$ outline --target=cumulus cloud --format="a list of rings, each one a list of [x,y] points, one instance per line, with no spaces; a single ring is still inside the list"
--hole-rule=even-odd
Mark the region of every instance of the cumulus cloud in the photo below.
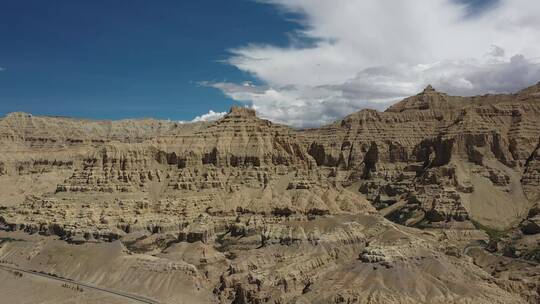
[[[211,109],[208,113],[198,116],[197,116],[190,122],[204,122],[217,120],[221,118],[228,113],[224,112],[215,112],[212,110]]]
[[[428,84],[433,84],[437,89],[451,94],[468,95],[487,93],[511,92],[540,81],[540,13],[540,2],[533,0],[492,0],[492,5],[472,14],[466,0],[334,0],[259,0],[271,4],[284,11],[300,14],[303,29],[295,33],[295,40],[307,39],[314,42],[307,45],[292,43],[287,48],[268,45],[249,45],[232,50],[228,63],[258,79],[263,85],[224,83],[205,84],[218,89],[231,98],[250,105],[266,118],[300,127],[313,126],[330,122],[365,107],[382,109],[392,102],[416,93]]]
[[[386,103],[377,103],[365,100],[351,99],[347,98],[339,89],[331,86],[308,86],[294,85],[284,86],[277,89],[269,86],[252,86],[248,87],[233,83],[221,82],[217,83],[207,84],[213,87],[219,89],[232,99],[250,104],[252,108],[256,110],[259,116],[273,121],[299,127],[307,127],[321,125],[331,121],[362,108],[372,108],[381,110],[385,108]]]

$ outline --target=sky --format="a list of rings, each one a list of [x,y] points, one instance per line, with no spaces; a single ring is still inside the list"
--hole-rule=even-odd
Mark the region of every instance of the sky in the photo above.
[[[280,46],[288,45],[290,32],[299,29],[300,25],[289,20],[289,14],[277,11],[273,6],[248,0],[221,1],[217,0],[180,1],[172,0],[91,0],[0,0],[0,115],[15,111],[23,111],[43,115],[57,115],[104,119],[143,117],[179,120],[190,120],[211,110],[218,112],[226,111],[234,104],[240,104],[217,90],[200,85],[205,81],[226,81],[231,82],[256,81],[249,74],[223,62],[230,56],[229,49],[251,43],[269,43]]]
[[[473,95],[489,93],[510,93],[540,81],[540,0],[249,0],[147,1],[143,0],[81,1],[0,0],[0,116],[17,110],[40,115],[56,115],[104,119],[151,117],[184,121],[217,119],[233,104],[254,108],[261,117],[298,127],[311,127],[329,123],[364,108],[383,110],[390,104],[420,91],[430,83],[440,91],[455,95]]]

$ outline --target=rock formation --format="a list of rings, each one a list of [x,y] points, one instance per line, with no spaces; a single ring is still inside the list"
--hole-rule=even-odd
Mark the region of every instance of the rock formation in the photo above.
[[[537,303],[540,299],[540,101],[540,83],[515,94],[463,97],[449,96],[429,86],[419,94],[400,101],[383,112],[363,110],[320,128],[299,130],[258,118],[254,110],[234,106],[226,116],[216,122],[189,124],[152,120],[94,121],[55,117],[38,117],[23,113],[13,113],[0,120],[0,229],[0,259],[2,263],[134,293],[172,304],[182,295],[192,303]],[[97,257],[87,257],[85,250],[110,261],[101,266]],[[121,279],[120,272],[137,279],[127,282]]]

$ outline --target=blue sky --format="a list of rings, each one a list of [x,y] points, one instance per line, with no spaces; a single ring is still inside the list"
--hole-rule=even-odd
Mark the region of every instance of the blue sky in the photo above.
[[[217,90],[197,85],[202,81],[230,81],[239,82],[250,79],[248,74],[221,62],[228,57],[228,49],[249,43],[268,42],[284,46],[288,40],[287,33],[299,26],[288,20],[290,16],[278,12],[274,7],[246,0],[225,1],[211,0],[184,1],[102,0],[83,1],[73,0],[48,1],[36,0],[2,0],[0,4],[0,67],[5,68],[0,73],[0,115],[14,111],[25,111],[37,114],[58,115],[98,118],[153,117],[187,120],[211,110],[225,112],[234,102]]]
[[[540,79],[540,42],[539,1],[533,0],[375,0],[200,0],[196,1],[100,0],[87,1],[77,0],[0,0],[0,116],[17,110],[44,115],[58,115],[104,119],[147,117],[180,120],[190,120],[211,110],[223,113],[234,103],[254,107],[262,117],[300,127],[324,124],[366,107],[383,109],[390,103],[417,92],[428,83],[445,92],[463,95],[514,91]]]

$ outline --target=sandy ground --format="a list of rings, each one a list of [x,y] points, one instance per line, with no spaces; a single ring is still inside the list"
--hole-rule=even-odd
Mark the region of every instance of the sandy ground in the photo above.
[[[129,254],[119,241],[108,243],[88,243],[80,245],[69,244],[54,237],[27,234],[19,232],[8,232],[0,231],[0,267],[0,283],[0,294],[9,295],[9,303],[187,303],[212,303],[212,294],[203,285],[205,281],[192,265],[181,261],[155,257],[147,254]],[[75,288],[79,282],[83,287],[83,292],[73,290],[62,286],[65,282],[50,278],[39,277],[39,273],[51,274],[59,278],[69,280]],[[13,271],[6,270],[7,267],[30,271],[19,276]],[[131,301],[130,296],[149,299],[149,301]],[[105,291],[94,290],[90,287],[100,288]],[[127,296],[110,294],[116,292]],[[4,303],[0,297],[0,304]]]
[[[140,302],[109,295],[105,293],[83,288],[83,292],[72,289],[77,285],[74,284],[64,285],[65,283],[29,274],[23,274],[22,277],[11,271],[0,269],[0,295],[1,293],[0,303],[37,304],[76,304],[105,303],[109,304],[132,303],[140,303]]]

